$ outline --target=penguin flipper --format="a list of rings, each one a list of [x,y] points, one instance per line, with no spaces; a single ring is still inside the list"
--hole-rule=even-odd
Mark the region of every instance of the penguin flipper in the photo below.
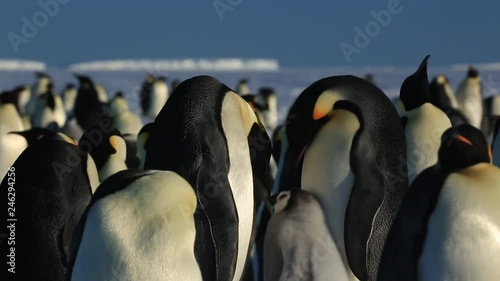
[[[437,165],[425,170],[415,178],[405,198],[398,214],[393,224],[385,245],[379,268],[378,280],[382,281],[418,281],[418,263],[422,250],[427,230],[427,223],[436,205],[443,184],[446,178],[446,176]]]

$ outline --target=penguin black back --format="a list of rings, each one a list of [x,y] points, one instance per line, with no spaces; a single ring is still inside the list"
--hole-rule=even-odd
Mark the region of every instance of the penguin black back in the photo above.
[[[229,157],[227,142],[221,122],[221,114],[222,104],[225,94],[231,90],[214,78],[207,76],[199,76],[187,80],[178,85],[156,119],[146,148],[147,152],[144,169],[170,170],[177,173],[188,181],[197,193],[199,207],[195,214],[197,234],[195,245],[195,252],[204,280],[230,280],[234,276],[236,259],[231,258],[236,255],[235,251],[238,247],[233,233],[237,233],[237,223],[226,227],[221,226],[220,222],[238,222],[236,207],[228,179],[229,165]],[[216,191],[215,195],[212,190],[216,185]]]
[[[74,115],[77,121],[81,128],[85,130],[98,125],[103,119],[107,118],[103,109],[102,104],[99,100],[97,91],[94,84],[90,78],[86,76],[77,75],[80,84],[75,102],[74,111]]]
[[[7,193],[15,192],[16,244],[16,280],[63,280],[67,264],[69,247],[74,229],[90,200],[91,196],[91,185],[87,171],[87,155],[81,156],[78,152],[77,147],[66,142],[47,138],[43,139],[27,148],[16,161],[10,171],[11,176],[5,177],[0,188],[3,198],[8,199]],[[1,243],[0,248],[8,247],[7,243]],[[15,177],[15,185],[11,179]],[[3,215],[7,217],[7,212]]]

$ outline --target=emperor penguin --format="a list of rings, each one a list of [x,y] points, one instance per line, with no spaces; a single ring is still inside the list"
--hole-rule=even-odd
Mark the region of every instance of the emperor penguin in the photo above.
[[[308,280],[309,281],[349,281],[347,272],[338,249],[329,231],[324,213],[320,204],[311,194],[303,190],[290,190],[281,192],[276,196],[277,200],[274,206],[274,213],[268,224],[265,240],[264,268],[266,281]]]
[[[151,118],[155,118],[158,114],[166,102],[168,98],[169,94],[169,90],[164,77],[156,77],[149,75],[144,82],[140,93],[141,103],[142,112],[144,116]]]
[[[491,152],[485,137],[481,131],[470,125],[462,125],[449,129],[443,134],[441,146],[439,150],[439,163],[421,173],[412,184],[399,213],[393,225],[385,247],[378,280],[389,281],[395,280],[415,281],[454,280],[458,281],[479,280],[491,280],[500,275],[499,237],[500,221],[500,211],[497,198],[500,198],[500,169],[490,164],[491,160]]]
[[[260,153],[270,153],[270,144],[265,141],[267,135],[250,106],[238,95],[215,78],[208,76],[197,76],[184,81],[178,85],[155,120],[150,136],[147,142],[144,169],[170,170],[185,178],[195,190],[199,206],[195,213],[196,231],[195,254],[204,280],[240,280],[245,264],[250,244],[254,218],[254,178],[266,178],[266,168],[270,160]]]
[[[483,117],[481,127],[481,129],[486,136],[489,142],[491,142],[493,135],[493,131],[496,120],[500,119],[500,95],[493,95],[484,99],[483,104]]]
[[[237,82],[236,89],[236,93],[238,93],[240,95],[246,95],[250,94],[250,91],[248,85],[248,79],[241,79]]]
[[[15,106],[12,103],[0,104],[0,177],[3,178],[3,177],[22,152],[27,148],[28,144],[25,138],[19,135],[13,134],[9,134],[10,132],[23,131],[24,129],[21,118]]]
[[[49,90],[49,85],[53,85],[54,84],[52,79],[47,73],[41,72],[37,72],[35,73],[36,77],[36,81],[32,87],[30,96],[29,100],[26,105],[26,114],[30,116],[34,114],[36,109],[38,105],[38,100],[39,96],[45,93]]]
[[[75,75],[79,81],[79,85],[78,92],[75,102],[74,111],[74,115],[76,122],[81,128],[83,130],[98,126],[100,122],[101,123],[105,121],[105,119],[109,119],[105,114],[102,101],[101,103],[98,93],[94,83],[88,76],[79,75]]]
[[[416,72],[407,78],[406,78],[401,87],[400,96],[400,100],[404,109],[400,114],[405,131],[407,146],[408,180],[410,184],[420,172],[437,163],[437,152],[440,146],[442,133],[451,127],[451,122],[447,115],[440,109],[431,103],[431,95],[427,75],[427,62],[430,56],[426,56]]]
[[[500,119],[497,119],[494,125],[492,141],[492,163],[498,167],[500,167],[500,139],[499,135],[500,127]]]
[[[456,93],[457,102],[460,109],[464,114],[471,125],[477,128],[481,128],[481,124],[483,116],[483,105],[482,88],[480,80],[480,76],[478,70],[471,66],[468,70],[467,76],[458,86]]]
[[[264,106],[263,115],[264,123],[266,124],[266,128],[271,132],[278,126],[278,121],[279,117],[278,110],[278,102],[276,93],[274,89],[270,87],[263,87],[259,89],[259,95],[263,101]]]
[[[92,189],[97,186],[95,166],[90,165],[92,159],[86,154],[80,154],[78,148],[73,144],[49,138],[44,138],[28,147],[10,167],[0,186],[0,193],[3,198],[15,198],[15,205],[10,204],[10,216],[7,209],[3,212],[2,219],[15,226],[15,244],[4,241],[0,245],[1,253],[9,253],[8,249],[15,246],[15,269],[14,280],[46,280],[63,281],[65,276],[68,263],[70,245],[76,225],[90,201],[92,194]]]
[[[79,281],[92,281],[126,280],[131,281],[154,280],[203,281],[202,276],[194,253],[196,232],[194,214],[197,209],[197,198],[192,186],[181,176],[171,171],[139,170],[126,170],[113,175],[100,185],[76,229],[71,249],[71,256],[68,272],[68,280]]]
[[[29,100],[30,88],[26,86],[19,86],[10,91],[2,91],[0,94],[0,102],[3,104],[10,103],[14,105],[18,111],[21,116],[25,114],[25,109],[27,101]]]
[[[39,102],[35,111],[34,115],[32,119],[33,127],[38,127],[47,128],[50,124],[55,123],[57,126],[57,128],[63,128],[66,122],[66,113],[62,101],[61,97],[56,94],[53,88],[53,85],[49,84],[47,92],[39,96]]]
[[[78,143],[82,150],[89,153],[94,160],[98,171],[100,183],[110,176],[120,171],[127,169],[126,160],[126,156],[127,150],[126,143],[117,129],[112,127],[107,127],[104,129],[101,127],[94,127],[84,132],[83,136]]]
[[[130,140],[136,142],[137,136],[143,125],[141,119],[134,112],[130,111],[128,103],[121,91],[112,99],[110,106],[110,116],[113,120],[113,124],[116,129],[123,135],[127,135]]]
[[[464,114],[458,109],[458,104],[455,96],[449,84],[448,78],[445,75],[441,74],[435,77],[431,82],[429,87],[430,89],[431,103],[435,106],[443,111],[449,118],[451,123],[453,127],[463,124],[468,124],[468,121]]]
[[[65,111],[67,116],[69,117],[73,115],[73,111],[75,104],[76,98],[78,93],[77,89],[75,85],[71,83],[68,83],[63,91],[61,95],[64,108]]]
[[[328,228],[337,247],[350,280],[372,280],[376,278],[382,248],[393,220],[406,193],[408,186],[406,164],[406,145],[403,127],[396,110],[391,101],[381,90],[371,83],[361,78],[349,75],[328,77],[317,81],[304,90],[290,108],[282,133],[281,150],[277,176],[273,188],[273,194],[292,188],[300,188],[312,194],[320,203],[324,211]]]

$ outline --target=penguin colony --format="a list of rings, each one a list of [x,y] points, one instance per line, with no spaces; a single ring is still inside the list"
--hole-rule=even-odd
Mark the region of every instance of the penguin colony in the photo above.
[[[246,78],[239,81],[235,91],[211,76],[196,76],[168,87],[165,77],[146,76],[139,94],[142,115],[155,120],[144,125],[120,91],[110,99],[104,87],[85,75],[74,75],[79,84],[68,84],[60,95],[55,92],[52,78],[47,73],[37,73],[33,86],[22,86],[0,94],[0,170],[3,176],[14,167],[16,175],[17,244],[30,246],[18,249],[17,280],[42,280],[109,281],[113,280],[238,281],[332,280],[345,281],[394,281],[497,280],[500,276],[500,168],[500,141],[498,136],[500,109],[496,97],[483,100],[479,71],[471,67],[454,94],[446,76],[438,75],[429,82],[426,70],[430,56],[426,56],[414,73],[402,81],[399,99],[393,102],[375,85],[372,74],[362,78],[349,75],[327,77],[313,83],[303,91],[292,105],[283,124],[278,124],[278,99],[273,88],[263,87],[251,95]],[[10,183],[5,176],[0,187],[1,198],[6,198]]]

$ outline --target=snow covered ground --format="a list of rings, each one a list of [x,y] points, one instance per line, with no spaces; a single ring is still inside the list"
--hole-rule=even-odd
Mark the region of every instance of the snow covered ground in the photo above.
[[[266,86],[274,87],[278,95],[281,120],[285,117],[288,108],[298,95],[308,86],[316,80],[329,76],[350,74],[362,77],[368,73],[373,73],[376,84],[391,98],[398,96],[400,86],[404,79],[415,71],[419,62],[413,67],[353,67],[311,68],[274,68],[272,61],[262,61],[260,66],[255,67],[256,61],[250,62],[232,61],[232,70],[212,70],[221,68],[214,68],[217,62],[200,60],[191,62],[196,64],[193,70],[172,70],[173,61],[163,61],[163,63],[143,64],[142,68],[132,69],[129,64],[113,61],[115,68],[107,68],[95,63],[80,64],[62,68],[49,67],[45,68],[43,64],[31,62],[32,70],[26,70],[14,71],[7,68],[3,68],[0,60],[0,90],[7,90],[22,84],[31,84],[34,80],[34,70],[44,70],[54,78],[56,90],[61,91],[67,83],[78,83],[72,74],[77,73],[90,75],[94,81],[103,85],[111,98],[118,91],[123,91],[129,101],[133,111],[139,112],[139,91],[143,80],[148,73],[167,76],[169,84],[176,79],[182,80],[198,75],[204,74],[214,76],[233,89],[240,78],[248,78],[250,91],[256,92],[259,87]],[[484,96],[500,94],[500,64],[484,64],[477,65],[480,71],[484,87]],[[454,89],[466,74],[467,65],[455,65],[448,67],[432,68],[432,62],[429,71],[429,79],[440,73],[447,74]],[[132,70],[115,70],[119,65]]]

